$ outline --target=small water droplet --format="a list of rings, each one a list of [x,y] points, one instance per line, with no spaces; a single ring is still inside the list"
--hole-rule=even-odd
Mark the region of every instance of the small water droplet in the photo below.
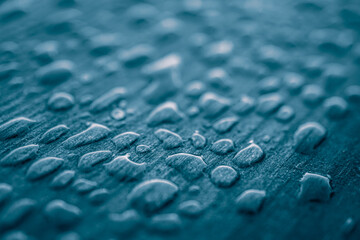
[[[250,189],[245,191],[236,199],[236,205],[239,212],[247,213],[250,214],[254,214],[259,212],[265,200],[266,194],[265,190]]]
[[[207,165],[203,160],[202,157],[201,157],[186,153],[179,153],[170,156],[165,159],[166,163],[170,166],[181,172],[186,179],[193,180],[198,178],[202,176],[203,171]]]
[[[212,144],[211,149],[214,153],[221,155],[224,155],[235,150],[233,141],[230,139],[220,139]]]
[[[55,199],[57,200],[53,200],[46,205],[44,212],[48,220],[54,224],[59,227],[68,227],[72,226],[77,223],[78,223],[82,216],[82,211],[76,206],[59,199]]]
[[[309,122],[299,126],[297,130],[294,135],[294,147],[297,152],[306,154],[311,152],[320,145],[325,138],[326,136],[326,130],[323,126],[316,122]]]
[[[301,185],[299,194],[299,198],[302,200],[309,201],[318,201],[320,202],[329,200],[331,195],[332,191],[329,178],[327,177],[316,174],[310,173],[305,173],[301,180],[300,181]]]
[[[154,134],[163,144],[164,149],[171,149],[180,147],[183,143],[183,139],[177,134],[166,129],[158,129]]]
[[[172,201],[176,196],[179,190],[177,186],[173,183],[169,181],[160,179],[155,179],[151,180],[145,181],[139,184],[132,190],[128,196],[128,199],[132,206],[137,209],[149,214],[153,213],[159,210]]]
[[[229,166],[228,166],[222,165],[224,166],[219,166],[217,167],[213,170],[212,171],[210,176],[211,180],[216,186],[224,188],[232,186],[238,179],[239,175],[237,174],[236,170]]]

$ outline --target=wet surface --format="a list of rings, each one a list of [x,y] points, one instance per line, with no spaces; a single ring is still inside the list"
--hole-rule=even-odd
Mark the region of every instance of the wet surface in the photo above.
[[[35,0],[0,0],[0,127],[0,239],[6,239],[216,239],[360,239],[360,201],[360,5],[357,0],[335,1],[320,0],[272,1],[259,0],[235,1],[195,0],[168,1],[150,0],[135,1]]]

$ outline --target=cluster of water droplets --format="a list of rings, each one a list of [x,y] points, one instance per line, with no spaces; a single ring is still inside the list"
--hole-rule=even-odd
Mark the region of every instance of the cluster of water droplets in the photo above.
[[[124,17],[122,26],[129,34],[129,38],[89,24],[85,19],[79,3],[74,0],[58,0],[55,14],[47,17],[40,28],[48,36],[42,40],[29,41],[24,47],[14,41],[1,42],[0,83],[11,91],[5,93],[9,97],[0,126],[1,155],[0,164],[2,173],[10,175],[12,184],[0,182],[0,233],[6,234],[4,239],[30,239],[25,232],[16,229],[39,214],[34,221],[43,221],[60,234],[61,239],[81,239],[82,226],[88,216],[97,217],[106,223],[94,228],[95,233],[105,231],[120,237],[135,236],[140,229],[152,234],[177,234],[216,207],[216,193],[230,192],[228,204],[240,216],[254,215],[269,207],[275,192],[267,189],[268,184],[256,183],[256,171],[265,176],[264,170],[277,172],[271,166],[282,167],[271,161],[281,160],[281,148],[288,150],[301,161],[322,151],[335,126],[343,124],[358,111],[360,100],[360,87],[353,79],[353,68],[359,65],[360,52],[355,40],[359,30],[315,29],[309,32],[310,43],[303,47],[300,39],[257,40],[263,29],[255,21],[247,27],[236,29],[235,24],[227,29],[238,34],[241,39],[221,33],[223,22],[221,12],[201,1],[182,1],[180,7],[170,7],[171,15],[162,14],[158,4],[138,3],[125,7],[118,3]],[[318,169],[309,172],[301,170],[301,175],[292,196],[300,202],[328,202],[333,194],[332,181],[336,181],[325,172],[317,173]],[[31,17],[31,1],[0,1],[0,19],[7,26]],[[360,12],[344,7],[339,14],[343,26],[359,25]],[[117,16],[109,10],[105,10],[94,18],[105,25]],[[295,6],[296,11],[320,10],[325,6],[304,2]],[[247,12],[251,20],[252,6],[232,2],[226,7]],[[25,47],[32,64],[25,68],[20,49]],[[344,232],[351,232],[354,224],[351,217],[345,221]],[[42,196],[39,190],[29,191],[32,187],[51,192],[50,196]],[[149,38],[140,42],[135,40],[139,31]],[[198,29],[193,29],[191,22],[195,19],[200,22]],[[347,15],[357,16],[353,23]],[[346,65],[340,60],[345,56],[347,60]],[[309,47],[309,53],[300,53]],[[299,48],[297,53],[290,48]]]

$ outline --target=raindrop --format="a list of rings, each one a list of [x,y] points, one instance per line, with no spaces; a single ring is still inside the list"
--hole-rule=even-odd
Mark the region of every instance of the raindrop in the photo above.
[[[183,139],[177,134],[166,129],[160,129],[156,131],[155,130],[155,135],[163,144],[164,149],[171,149],[180,147],[183,143]]]
[[[297,130],[294,135],[294,145],[295,151],[300,153],[307,154],[311,152],[320,145],[325,138],[326,136],[326,130],[323,126],[316,122],[309,122],[299,126]]]
[[[87,172],[92,170],[96,165],[108,159],[112,156],[112,152],[108,150],[103,150],[101,151],[91,152],[83,155],[80,159],[78,163],[78,168],[83,171]]]
[[[170,156],[166,158],[165,162],[170,166],[181,172],[186,179],[193,180],[198,178],[202,176],[203,172],[207,165],[203,160],[202,157],[201,157],[186,153],[179,153]]]
[[[48,220],[57,226],[62,227],[68,227],[72,226],[77,223],[78,223],[81,218],[82,214],[81,210],[76,206],[68,203],[62,200],[57,199],[48,203],[45,208],[44,213]]]
[[[115,176],[118,180],[123,181],[129,181],[139,179],[142,177],[146,169],[146,163],[136,163],[132,161],[128,158],[130,156],[129,155],[123,155],[125,156],[121,156],[114,158],[111,162],[104,164],[105,170],[111,175]]]
[[[266,192],[263,190],[250,189],[245,191],[236,199],[236,205],[239,212],[242,212],[250,214],[254,214],[259,212],[264,202],[266,196]]]
[[[64,160],[60,158],[52,157],[47,157],[39,160],[33,163],[29,168],[26,174],[26,178],[30,180],[37,180],[54,172],[64,164]]]
[[[26,146],[20,147],[12,151],[8,154],[2,159],[1,158],[0,164],[3,166],[12,166],[24,163],[24,162],[32,160],[36,158],[37,157],[37,153],[39,149],[39,145],[32,144]]]
[[[110,129],[105,126],[98,124],[93,123],[95,124],[91,124],[91,126],[82,132],[79,133],[71,137],[64,141],[64,146],[69,149],[77,148],[78,147],[96,142],[101,140],[107,137],[110,132]]]
[[[40,143],[42,143],[47,144],[53,142],[57,140],[62,136],[69,132],[70,129],[65,125],[59,125],[50,129],[44,133],[40,139]]]
[[[132,190],[128,196],[128,199],[132,206],[137,209],[149,214],[153,213],[159,210],[172,201],[176,196],[179,190],[177,186],[173,183],[169,181],[165,180],[157,179],[149,180],[143,182],[139,184]]]
[[[235,150],[233,141],[230,139],[220,139],[212,144],[211,149],[214,153],[221,155],[224,155]]]
[[[301,180],[300,181],[301,185],[299,194],[299,198],[302,200],[309,201],[317,201],[321,202],[329,200],[331,195],[332,191],[329,178],[327,177],[316,174],[310,173],[305,173]]]
[[[233,167],[222,165],[224,166],[219,166],[217,167],[212,171],[210,176],[211,180],[216,186],[224,188],[232,186],[238,179],[239,177],[235,169],[231,168]]]
[[[27,118],[23,117],[19,117],[11,120],[0,125],[0,140],[5,140],[11,138],[22,136],[29,132],[31,127],[36,123],[34,120]]]

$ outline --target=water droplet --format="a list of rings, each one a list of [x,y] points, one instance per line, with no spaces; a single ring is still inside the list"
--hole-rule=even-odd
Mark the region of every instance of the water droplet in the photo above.
[[[42,67],[36,72],[36,74],[40,83],[47,85],[53,85],[61,83],[68,80],[69,79],[73,76],[75,67],[73,63],[74,62],[72,62],[68,60],[59,60]]]
[[[136,152],[142,154],[143,154],[147,153],[151,151],[151,148],[149,146],[145,145],[138,145],[136,148]]]
[[[171,149],[176,148],[182,146],[183,142],[183,139],[177,134],[166,129],[158,129],[154,134],[163,144],[163,148],[166,149]]]
[[[9,199],[12,194],[13,190],[12,186],[11,186],[8,184],[4,183],[0,183],[0,206],[2,206],[2,204],[3,204]]]
[[[193,195],[196,195],[200,193],[200,187],[197,185],[191,185],[189,188],[189,193]]]
[[[55,189],[58,189],[63,188],[70,184],[74,178],[75,176],[75,171],[71,170],[66,170],[60,173],[55,177],[54,178],[50,184],[51,187]]]
[[[82,106],[85,106],[90,104],[93,100],[93,96],[88,94],[84,94],[86,95],[82,95],[79,100],[79,104]]]
[[[5,237],[1,239],[3,240],[32,240],[34,239],[30,237],[23,232],[18,230],[13,230],[8,232],[3,236]]]
[[[103,150],[101,151],[97,151],[88,153],[83,155],[80,159],[78,163],[78,168],[83,171],[87,172],[92,170],[96,165],[108,159],[112,156],[112,152],[108,150]]]
[[[343,225],[342,224],[341,230],[343,234],[343,235],[347,236],[351,234],[355,229],[356,227],[356,223],[353,218],[347,218]]]
[[[0,20],[4,23],[17,20],[18,19],[25,16],[27,14],[30,1],[26,2],[27,1],[10,1],[3,5],[0,12]]]
[[[67,93],[63,92],[58,92],[60,93],[54,93],[56,94],[52,95],[48,102],[48,108],[55,111],[60,111],[67,110],[73,107],[75,103],[73,96]]]
[[[160,44],[171,43],[175,41],[181,37],[180,32],[182,29],[182,23],[179,19],[175,18],[165,18],[158,23],[155,29],[155,35],[157,35],[157,39]]]
[[[321,102],[325,96],[325,93],[323,89],[319,86],[312,84],[310,85],[306,85],[303,89],[301,93],[301,97],[306,104],[311,105],[315,105]]]
[[[33,163],[29,168],[26,174],[26,178],[30,180],[36,180],[44,177],[54,172],[64,164],[64,160],[60,158],[52,157],[47,157],[39,160]]]
[[[195,82],[192,82],[187,86],[185,90],[185,94],[190,97],[197,98],[205,92],[206,88],[204,84],[202,82],[198,81],[193,81]]]
[[[178,215],[179,214],[172,213],[168,213],[166,214],[161,214],[154,216],[150,219],[149,226],[149,228],[153,231],[159,232],[170,233],[180,230],[182,227],[182,222]]]
[[[82,15],[82,14],[83,13],[76,9],[69,9],[62,11],[52,14],[48,19],[46,30],[49,34],[58,34],[67,33],[73,31],[74,27],[74,21]]]
[[[211,149],[214,153],[221,155],[224,155],[230,152],[234,151],[234,144],[232,140],[230,139],[220,139],[212,144]]]
[[[151,45],[145,44],[141,44],[133,47],[129,49],[124,50],[120,55],[119,57],[124,66],[130,68],[140,67],[141,66],[147,62],[153,57],[155,50]]]
[[[229,76],[226,71],[222,68],[216,68],[209,70],[205,79],[206,82],[211,86],[216,89],[226,91],[230,90],[233,84]]]
[[[77,223],[78,223],[81,218],[82,214],[82,211],[76,206],[59,199],[57,199],[48,203],[45,208],[44,213],[48,220],[54,224],[59,227],[68,227],[72,226]]]
[[[332,191],[329,178],[317,174],[309,173],[305,173],[301,180],[300,181],[301,185],[299,194],[299,198],[306,201],[318,201],[320,202],[329,200],[331,195]]]
[[[19,88],[23,86],[25,82],[24,79],[25,78],[19,77],[13,77],[8,83],[9,87],[12,88]],[[0,74],[1,75],[1,72]],[[1,79],[1,76],[0,77]]]
[[[156,104],[160,103],[164,101],[171,96],[173,96],[178,90],[181,84],[179,73],[179,68],[181,64],[182,60],[180,56],[176,54],[170,54],[161,59],[149,64],[142,69],[143,74],[148,78],[151,82],[142,92],[144,98],[148,103],[152,104]]]
[[[287,122],[291,121],[295,116],[295,112],[293,108],[285,105],[286,106],[283,106],[278,110],[276,114],[276,118],[278,121],[286,123]]]
[[[179,204],[178,210],[180,214],[186,217],[194,218],[199,217],[202,213],[204,209],[203,208],[199,202],[195,200],[187,200],[189,201],[185,201]]]
[[[180,153],[169,156],[165,159],[166,163],[170,166],[174,168],[183,174],[184,177],[190,180],[193,180],[198,178],[202,176],[203,171],[207,165],[203,160],[202,157],[186,153]]]
[[[153,104],[157,104],[161,102],[174,95],[178,90],[178,84],[174,79],[170,78],[169,81],[159,81],[161,80],[154,81],[147,86],[144,90],[142,94],[144,98],[148,103]]]
[[[90,106],[90,111],[94,113],[97,113],[102,111],[108,108],[113,104],[121,100],[122,99],[124,99],[127,93],[126,89],[122,87],[116,87],[107,92],[103,95],[96,99]]]
[[[344,117],[348,110],[348,105],[346,101],[342,98],[338,97],[333,97],[326,99],[323,104],[324,109],[327,116],[332,119],[339,119],[343,117]]]
[[[221,97],[213,93],[207,92],[209,93],[204,93],[201,97],[199,101],[199,105],[200,107],[204,112],[205,117],[210,118],[214,118],[218,116],[228,109],[230,105],[230,100],[226,98]]]
[[[304,86],[305,82],[304,78],[300,75],[296,73],[286,73],[284,76],[283,80],[286,87],[290,92],[290,93],[295,94],[299,92],[303,86]]]
[[[264,76],[266,71],[267,71],[266,68],[260,65],[256,64],[248,58],[246,58],[238,56],[233,56],[230,60],[228,64],[230,69],[233,74],[243,76],[248,76],[252,77],[256,76],[259,77]]]
[[[8,154],[2,159],[1,158],[0,164],[3,166],[11,166],[16,165],[35,159],[37,155],[37,153],[39,149],[39,145],[32,144],[26,146],[20,147],[12,151]]]
[[[67,148],[72,149],[81,146],[93,143],[103,139],[107,137],[110,132],[110,129],[105,126],[98,124],[93,123],[95,124],[91,124],[91,126],[82,132],[79,133],[71,137],[64,141],[64,147]]]
[[[5,140],[11,138],[22,136],[29,132],[31,127],[35,124],[34,120],[23,117],[19,117],[8,121],[0,125],[0,140]]]
[[[276,69],[281,68],[284,64],[286,60],[285,53],[278,47],[271,45],[263,45],[259,50],[259,55],[260,61],[266,65],[268,67],[272,69]]]
[[[202,1],[200,0],[185,0],[182,4],[182,9],[180,13],[181,14],[185,16],[193,16],[195,17],[200,14],[201,11],[204,7],[204,5]]]
[[[268,135],[264,135],[262,139],[263,142],[265,143],[269,143],[271,141],[271,137]]]
[[[239,212],[242,212],[252,214],[259,212],[264,202],[266,196],[266,192],[263,190],[250,189],[245,191],[236,199],[236,205]]]
[[[118,180],[123,181],[129,181],[139,179],[142,177],[146,169],[146,163],[138,163],[134,162],[129,159],[129,155],[123,155],[125,156],[121,156],[114,158],[111,162],[104,164],[104,166],[106,170],[110,175],[114,175]]]
[[[222,134],[229,132],[238,122],[240,120],[236,117],[229,117],[220,120],[214,123],[213,127],[216,132]]]
[[[93,191],[89,194],[89,201],[93,204],[98,205],[103,203],[109,198],[110,194],[108,190],[104,188],[100,188]]]
[[[201,149],[205,147],[206,143],[206,138],[200,134],[199,133],[197,130],[192,136],[191,139],[193,146],[197,149]]]
[[[318,77],[323,73],[324,67],[324,59],[323,57],[315,56],[310,56],[305,62],[303,68],[304,72],[310,77],[314,78]]]
[[[193,118],[195,117],[200,113],[200,109],[199,108],[195,106],[192,106],[188,108],[187,111],[186,110],[188,116]]]
[[[126,114],[123,110],[119,109],[114,109],[111,113],[111,117],[116,120],[121,121],[119,120],[124,120],[126,118]]]
[[[128,234],[136,231],[140,225],[142,221],[141,217],[139,214],[136,210],[131,209],[121,213],[110,213],[108,217],[109,218],[110,226],[111,230],[119,235]]]
[[[281,82],[280,78],[272,76],[262,79],[258,84],[259,86],[259,90],[260,94],[271,93],[271,92],[275,92],[279,90],[281,86]]]
[[[357,8],[355,8],[355,5],[346,5],[348,6],[343,6],[341,10],[339,11],[341,19],[343,20],[343,24],[349,27],[356,28],[359,26],[360,20],[360,14]]]
[[[348,77],[346,68],[342,65],[338,64],[328,64],[326,67],[324,74],[325,84],[325,86],[326,90],[330,91],[334,91],[338,89],[343,83],[345,83]]]
[[[8,228],[13,227],[17,225],[21,222],[25,220],[25,219],[35,208],[36,203],[33,199],[23,198],[12,203],[3,213],[0,219],[0,223],[1,223],[3,227]]]
[[[190,49],[196,53],[201,53],[199,52],[204,51],[204,46],[206,46],[209,41],[208,36],[205,34],[200,32],[196,32],[189,37],[189,41]]]
[[[233,107],[234,112],[240,115],[244,115],[250,113],[255,107],[255,99],[246,95],[242,95],[239,100],[238,103],[237,101]]]
[[[227,40],[221,40],[223,41],[214,42],[207,45],[205,47],[203,51],[203,56],[205,60],[206,61],[212,64],[221,64],[228,60],[228,59],[232,54],[234,47],[234,45],[231,41]]]
[[[311,152],[322,143],[326,136],[326,130],[323,126],[316,122],[309,122],[299,126],[297,130],[294,135],[294,145],[295,151],[300,153],[307,154]]]
[[[53,142],[57,140],[62,136],[66,134],[70,129],[65,125],[59,125],[50,129],[44,133],[40,139],[40,142],[46,144]]]
[[[360,103],[360,86],[356,85],[350,85],[352,86],[348,86],[345,90],[345,94],[347,98],[350,102],[359,103]]]
[[[130,147],[131,145],[137,141],[140,136],[140,135],[134,132],[126,132],[115,136],[112,140],[113,142],[116,146],[119,151],[121,151],[125,149]]]
[[[98,57],[110,54],[113,50],[114,51],[119,44],[120,40],[118,36],[115,34],[100,34],[92,37],[89,42],[90,47],[90,54],[96,57]]]
[[[172,201],[176,196],[179,190],[177,186],[173,183],[169,181],[160,179],[155,179],[151,180],[145,181],[139,184],[132,190],[128,196],[129,201],[133,207],[146,213],[150,214],[155,212],[159,210]]]
[[[82,239],[78,233],[71,231],[64,233],[59,235],[57,239],[58,240],[80,240]],[[66,0],[69,1],[75,1],[73,0]],[[63,1],[65,0],[60,0]]]
[[[317,29],[312,31],[310,35],[310,39],[318,48],[321,51],[332,54],[335,56],[340,56],[344,54],[349,48],[353,43],[352,34],[348,32],[345,30],[339,31],[334,29],[328,28],[324,28],[322,29]]]
[[[72,186],[75,191],[80,194],[85,194],[95,189],[98,185],[96,182],[81,178],[76,180],[75,180]]]
[[[53,61],[58,54],[59,50],[59,44],[55,41],[47,41],[39,44],[34,48],[34,56],[39,63],[42,64],[47,64]]]
[[[211,177],[210,175],[211,180],[216,186],[224,188],[232,186],[238,179],[239,177],[235,169],[231,168],[233,167],[222,165],[224,166],[219,166],[214,169],[211,173]]]
[[[145,66],[142,70],[143,74],[150,76],[156,77],[158,78],[165,73],[165,75],[166,75],[173,70],[177,68],[181,65],[182,61],[182,59],[180,55],[172,53],[164,57]]]
[[[157,107],[152,111],[147,119],[147,121],[148,125],[153,127],[159,125],[163,123],[176,123],[182,120],[184,116],[184,114],[180,112],[176,103],[174,102],[167,102],[162,104]]]
[[[279,94],[275,93],[269,93],[271,94],[266,94],[261,96],[258,101],[257,112],[262,115],[268,115],[273,113],[279,109],[284,102],[284,101],[283,97]]]
[[[243,168],[251,166],[257,163],[263,159],[265,155],[262,149],[257,144],[253,143],[250,144],[250,145],[243,149],[238,152],[232,160],[237,166]]]

